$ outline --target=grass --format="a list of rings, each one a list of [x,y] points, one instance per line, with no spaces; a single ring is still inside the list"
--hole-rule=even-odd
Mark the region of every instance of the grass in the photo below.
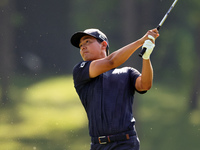
[[[143,98],[140,103],[141,108],[139,110],[140,117],[138,118],[141,124],[140,130],[141,134],[142,144],[141,145],[142,149],[147,150],[152,150],[156,149],[169,150],[167,149],[174,150],[185,150],[189,149],[194,150],[198,150],[200,146],[199,142],[200,134],[200,110],[188,111],[188,105],[187,107],[188,102],[187,95],[182,92],[173,92],[175,91],[172,87],[171,89],[160,85],[156,86],[160,88],[155,88],[156,84],[151,90],[152,91],[141,97]]]
[[[82,146],[89,142],[89,139],[87,135],[87,120],[86,115],[83,108],[73,87],[72,79],[70,75],[70,77],[58,77],[46,79],[39,82],[34,82],[31,84],[25,85],[21,88],[17,87],[17,85],[13,86],[11,90],[12,96],[10,96],[16,100],[15,104],[1,109],[0,111],[1,115],[0,120],[0,149],[11,150],[31,150],[33,149],[42,150],[46,149],[51,150],[69,150],[82,149]],[[77,137],[80,144],[73,144]],[[86,149],[90,146],[87,144]]]
[[[52,77],[39,79],[35,79],[27,77],[17,77],[12,83],[10,87],[9,96],[12,100],[12,104],[0,108],[0,149],[5,150],[88,150],[90,146],[90,138],[88,134],[87,119],[86,114],[74,89],[73,86],[72,76],[59,76],[57,77]],[[141,150],[169,150],[179,150],[177,149],[185,150],[189,149],[194,150],[198,150],[200,146],[199,140],[200,138],[200,110],[188,111],[187,100],[187,95],[182,92],[174,92],[174,89],[155,84],[151,90],[147,94],[140,96],[137,95],[137,102],[135,107],[136,111],[135,114],[137,122],[136,125],[141,142]]]

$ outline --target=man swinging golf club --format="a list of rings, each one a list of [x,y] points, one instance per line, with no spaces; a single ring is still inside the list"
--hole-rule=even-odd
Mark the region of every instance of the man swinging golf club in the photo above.
[[[75,33],[71,38],[71,44],[80,49],[80,53],[83,59],[83,61],[79,63],[74,67],[73,72],[74,85],[87,114],[89,122],[89,133],[91,137],[91,150],[139,150],[140,143],[135,128],[135,120],[133,116],[132,109],[135,91],[142,94],[151,88],[153,79],[153,71],[150,59],[150,56],[155,46],[155,40],[159,35],[158,31],[165,21],[171,11],[179,0],[175,0],[163,18],[157,28],[150,30],[140,39],[116,51],[109,55],[109,44],[108,39],[104,33],[97,29],[88,29],[82,32]],[[125,67],[118,69],[116,68],[121,65],[142,45],[142,50],[139,55],[143,58],[142,72],[141,73],[135,69],[130,67]]]
[[[150,57],[155,45],[155,40],[159,35],[158,30],[156,29],[149,30],[143,37],[136,41],[125,46],[109,55],[109,44],[108,39],[104,33],[97,29],[87,29],[87,30],[75,33],[71,38],[71,44],[80,49],[80,53],[83,60],[74,67],[73,74],[74,86],[86,111],[89,122],[89,133],[91,137],[91,150],[139,150],[139,141],[135,127],[135,120],[133,116],[132,109],[135,91],[142,94],[151,88],[153,79],[153,71],[150,59]],[[142,55],[143,60],[142,71],[141,73],[135,69],[130,67],[116,68],[121,65],[141,46],[146,47],[146,52]]]

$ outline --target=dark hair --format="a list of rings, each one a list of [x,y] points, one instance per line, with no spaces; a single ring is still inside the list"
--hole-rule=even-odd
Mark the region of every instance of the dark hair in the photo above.
[[[109,53],[109,48],[107,44],[106,50],[106,54],[108,57]],[[98,43],[102,43],[104,41],[96,38]]]

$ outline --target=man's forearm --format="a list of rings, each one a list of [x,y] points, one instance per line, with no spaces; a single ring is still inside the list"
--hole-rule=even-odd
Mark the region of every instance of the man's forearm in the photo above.
[[[114,68],[119,66],[123,64],[138,48],[142,46],[142,44],[143,44],[141,40],[138,40],[134,42],[114,52],[107,57],[107,59],[109,59],[112,64],[113,64]]]
[[[142,74],[141,76],[142,88],[148,90],[151,88],[153,81],[153,70],[150,59],[147,60],[143,59]]]
[[[149,36],[151,36],[155,38],[156,39],[159,35],[157,30],[156,28],[152,30],[150,30],[140,39],[120,49],[116,51],[111,54],[106,58],[109,63],[112,66],[110,67],[114,67],[114,68],[119,66],[123,64],[137,49],[143,45],[145,41],[149,39]]]

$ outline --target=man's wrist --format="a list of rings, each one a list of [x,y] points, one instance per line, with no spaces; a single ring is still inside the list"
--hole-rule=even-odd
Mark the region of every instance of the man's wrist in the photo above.
[[[146,58],[143,54],[143,58],[142,56],[143,60],[149,60],[150,58],[150,56],[146,56]]]
[[[143,38],[137,40],[141,47],[144,43],[144,40],[141,39]]]

